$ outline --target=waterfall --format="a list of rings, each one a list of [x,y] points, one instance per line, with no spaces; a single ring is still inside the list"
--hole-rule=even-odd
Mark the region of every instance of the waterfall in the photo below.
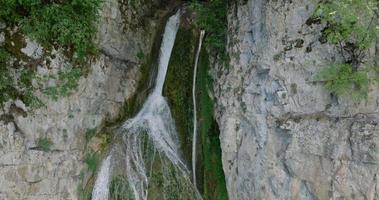
[[[119,148],[113,146],[111,153],[116,155],[107,158],[103,163],[94,187],[92,199],[94,200],[101,199],[106,200],[113,195],[117,195],[121,193],[122,197],[128,197],[128,199],[140,200],[145,200],[149,198],[149,192],[153,191],[150,198],[155,199],[201,199],[201,196],[191,181],[190,172],[181,159],[180,154],[179,142],[173,119],[168,104],[162,95],[162,91],[171,54],[174,44],[180,21],[180,10],[176,14],[170,17],[166,25],[161,45],[158,63],[158,72],[153,92],[149,95],[138,114],[133,118],[126,121],[120,129],[120,140],[117,141],[121,147]],[[109,173],[108,158],[121,166],[116,175],[112,177],[112,172]],[[111,180],[115,177],[122,181],[112,184]],[[117,187],[117,194],[111,192]],[[104,189],[104,187],[110,188],[111,184],[113,189]],[[114,160],[119,157],[119,161]],[[122,174],[125,178],[120,178]],[[106,179],[102,176],[108,176]]]
[[[108,155],[104,161],[103,162],[99,172],[98,177],[96,180],[92,195],[92,200],[102,200],[107,199],[109,192],[109,186],[108,188],[109,183],[110,169],[110,165],[111,155]]]
[[[193,112],[194,110],[193,119],[193,135],[192,154],[192,164],[193,174],[192,172],[193,179],[193,183],[195,186],[196,188],[196,154],[197,134],[197,116],[196,97],[196,83],[197,69],[199,57],[202,45],[202,43],[205,32],[203,29],[200,34],[199,42],[195,60],[193,78],[192,96],[193,100]]]

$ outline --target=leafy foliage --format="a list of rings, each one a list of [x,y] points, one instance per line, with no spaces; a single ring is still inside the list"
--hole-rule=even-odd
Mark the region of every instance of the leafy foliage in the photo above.
[[[226,58],[226,42],[227,20],[226,16],[227,12],[227,2],[224,0],[211,0],[206,2],[201,3],[198,1],[192,1],[192,8],[197,12],[198,16],[198,21],[197,19],[198,26],[206,31],[207,35],[205,39],[205,44],[210,52],[213,52],[213,54],[219,54],[222,58]]]
[[[3,95],[0,95],[0,105],[1,105],[10,99],[15,99],[19,98],[28,106],[32,108],[37,108],[43,106],[43,102],[32,93],[37,89],[39,88],[34,88],[32,83],[34,79],[39,80],[40,78],[35,76],[35,73],[30,69],[26,68],[21,71],[19,78],[16,79],[16,75],[11,73],[9,65],[10,54],[4,49],[0,47],[0,93]],[[59,72],[57,76],[52,76],[48,78],[45,82],[49,80],[54,79],[57,84],[53,87],[49,87],[44,90],[44,93],[56,101],[60,97],[65,97],[70,95],[73,91],[77,89],[79,80],[82,74],[82,70],[79,68],[67,67]]]
[[[335,44],[344,43],[350,43],[357,44],[357,48],[362,49],[366,49],[372,45],[372,44],[378,36],[379,32],[377,27],[378,23],[378,10],[379,2],[376,0],[340,0],[336,1],[326,1],[326,3],[321,3],[314,15],[323,22],[327,23],[328,26],[324,33],[325,33],[328,41]]]
[[[0,105],[11,99],[21,98],[27,106],[36,107],[42,106],[42,103],[33,95],[31,91],[32,87],[31,80],[32,82],[33,76],[29,70],[22,71],[19,82],[13,78],[14,76],[9,69],[9,64],[10,54],[4,49],[0,47],[0,94],[1,92],[0,99]]]
[[[59,47],[63,47],[68,50],[67,55],[73,58],[75,63],[81,63],[85,61],[86,54],[95,53],[95,46],[93,40],[96,33],[96,25],[98,18],[98,10],[100,7],[101,0],[0,0],[0,21],[6,22],[8,26],[20,26],[22,32],[48,48],[52,46]],[[39,107],[44,104],[32,93],[37,88],[33,88],[32,80],[37,80],[33,70],[29,69],[15,70],[10,70],[9,61],[13,51],[0,48],[0,94],[0,105],[9,100],[19,98],[28,106],[33,107]],[[49,96],[56,100],[61,96],[69,96],[78,85],[78,80],[82,74],[82,70],[78,68],[68,68],[60,73],[56,78],[58,83],[56,87],[49,87],[44,92]],[[22,75],[17,79],[18,74]]]
[[[376,41],[379,37],[379,1],[375,0],[340,0],[336,1],[323,1],[315,12],[313,18],[322,22],[327,25],[323,32],[323,37],[329,43],[337,45],[344,60],[344,62],[324,69],[320,71],[317,78],[325,83],[325,87],[331,92],[339,96],[352,95],[354,100],[367,99],[368,95],[368,87],[371,80],[376,80],[377,78],[369,78],[370,72],[370,67],[365,67],[364,59],[367,55],[367,51]],[[375,73],[371,75],[379,76]]]
[[[8,52],[4,49],[0,48],[0,94],[1,92],[0,99],[0,104],[2,104],[8,100],[8,99],[13,98],[18,95],[15,93],[15,89],[13,85],[13,80],[7,66],[9,60],[9,56]]]
[[[367,99],[368,87],[369,81],[368,76],[366,71],[354,72],[350,64],[340,64],[338,65],[332,66],[324,69],[319,72],[317,79],[324,82],[327,89],[338,96],[348,96],[353,98],[354,100]]]
[[[81,61],[84,60],[86,53],[94,51],[94,45],[92,41],[96,31],[96,24],[98,17],[98,10],[100,6],[100,0],[69,0],[65,1],[59,0],[0,0],[0,18],[6,22],[18,25],[21,25],[23,32],[36,40],[46,46],[55,45],[71,48],[76,53],[76,57]]]

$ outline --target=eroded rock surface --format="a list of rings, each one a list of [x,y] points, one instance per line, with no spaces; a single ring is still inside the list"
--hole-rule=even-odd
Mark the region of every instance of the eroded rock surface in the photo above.
[[[315,9],[315,1],[307,0],[279,1],[249,0],[230,2],[228,17],[228,49],[231,59],[228,68],[220,67],[217,71],[217,82],[215,86],[217,105],[217,116],[220,127],[223,165],[230,199],[368,199],[378,199],[379,146],[379,99],[378,86],[371,85],[368,100],[357,104],[347,98],[337,98],[332,96],[318,83],[313,81],[315,73],[320,69],[341,58],[334,46],[320,43],[322,24],[307,25],[306,22]],[[375,51],[370,51],[367,62],[374,57]]]
[[[111,120],[117,118],[124,102],[134,94],[141,75],[140,71],[143,60],[139,59],[137,54],[142,52],[146,55],[150,54],[157,27],[163,15],[152,15],[145,19],[149,22],[129,30],[123,28],[127,22],[123,12],[127,12],[132,8],[122,9],[118,0],[106,0],[103,4],[98,36],[100,55],[91,61],[88,74],[80,78],[78,90],[68,97],[59,97],[56,102],[47,96],[37,92],[37,96],[46,104],[40,109],[31,109],[19,100],[9,101],[0,111],[0,200],[26,200],[77,199],[81,171],[86,168],[83,161],[86,141],[85,134],[88,129],[101,128],[106,120]],[[38,44],[26,38],[25,45],[19,51],[22,56],[19,65],[35,65],[38,74],[42,76],[56,74],[68,64],[67,60],[59,50],[47,52]],[[51,146],[47,152],[38,147],[39,138],[48,138],[51,142]],[[5,41],[3,29],[6,28],[4,24],[0,24],[0,46]],[[54,86],[54,82],[47,82],[48,86]],[[135,20],[143,16],[136,16]],[[11,46],[18,46],[13,42]]]

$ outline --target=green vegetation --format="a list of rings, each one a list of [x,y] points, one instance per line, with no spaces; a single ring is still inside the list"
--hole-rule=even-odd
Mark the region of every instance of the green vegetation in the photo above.
[[[14,87],[14,80],[10,77],[12,77],[9,70],[8,71],[7,64],[9,59],[9,55],[7,51],[4,49],[0,48],[0,94],[1,92],[0,99],[0,103],[1,105],[9,99],[12,98],[16,97],[17,95],[16,91]]]
[[[193,63],[195,55],[195,46],[197,42],[197,38],[191,29],[181,27],[178,31],[173,51],[172,52],[165,83],[164,94],[168,99],[172,114],[175,120],[175,124],[177,129],[181,146],[181,150],[183,151],[186,162],[190,163],[191,159],[192,145],[193,115],[192,90],[193,72]]]
[[[37,149],[47,152],[51,150],[51,147],[53,144],[51,140],[45,137],[42,137],[37,140],[37,144],[35,145],[37,145],[36,149]]]
[[[110,199],[113,200],[133,200],[134,198],[133,192],[131,188],[129,186],[127,178],[122,176],[116,176],[118,177],[113,177],[110,184],[110,190],[109,188],[110,195]]]
[[[318,80],[322,80],[325,81],[325,87],[331,92],[339,96],[348,96],[352,98],[357,101],[363,98],[367,100],[368,94],[368,89],[369,81],[367,71],[360,71],[354,72],[352,67],[348,64],[340,64],[333,66],[329,67],[322,70],[318,73]]]
[[[96,53],[95,46],[93,42],[97,30],[98,10],[100,7],[101,0],[69,0],[65,1],[59,0],[0,0],[0,21],[5,22],[8,27],[12,28],[16,26],[21,28],[12,34],[5,32],[6,40],[5,47],[0,49],[0,91],[2,94],[0,98],[0,104],[2,104],[10,99],[21,99],[28,106],[34,108],[42,106],[44,104],[34,95],[34,91],[41,88],[33,88],[32,80],[41,80],[35,76],[35,64],[31,62],[31,67],[10,66],[9,60],[12,58],[25,60],[25,56],[20,53],[20,49],[24,46],[23,34],[26,35],[42,44],[48,52],[51,47],[61,47],[66,50],[65,55],[72,60],[72,64],[84,64],[88,55]],[[47,88],[43,92],[55,100],[59,97],[64,97],[68,96],[77,88],[79,78],[83,74],[83,70],[78,67],[71,67],[67,66],[56,78],[58,83],[56,87]]]
[[[205,199],[212,200],[210,199],[224,200],[228,199],[224,173],[222,167],[221,154],[221,150],[219,138],[219,131],[217,123],[214,118],[214,102],[209,95],[210,91],[213,91],[213,82],[208,72],[210,65],[209,60],[209,56],[204,48],[199,59],[199,67],[197,83],[197,92],[198,112],[199,130],[201,141],[200,154],[198,157],[202,163],[198,168],[203,170],[202,174],[203,192]]]
[[[5,62],[0,62],[0,92],[5,95],[0,96],[0,105],[10,99],[14,99],[19,98],[28,106],[32,108],[36,108],[40,107],[44,105],[41,100],[32,93],[37,90],[41,89],[45,95],[56,101],[60,97],[66,97],[72,94],[76,90],[79,85],[79,80],[82,75],[82,70],[79,68],[67,67],[59,72],[57,76],[51,76],[42,78],[35,75],[34,71],[28,68],[21,70],[19,79],[15,79],[11,77],[17,77],[9,71],[9,67],[6,66],[6,59]],[[42,83],[47,83],[52,80],[55,80],[56,85],[52,87],[47,87],[46,89],[42,89]],[[36,79],[40,86],[33,87],[32,81]],[[5,50],[0,49],[0,54],[8,55]]]
[[[378,66],[367,66],[364,60],[367,55],[367,51],[377,40],[379,36],[379,2],[376,0],[341,0],[337,1],[325,1],[321,3],[312,18],[312,21],[319,21],[328,25],[323,31],[323,36],[321,39],[337,46],[344,60],[343,63],[335,64],[320,71],[316,80],[324,82],[327,89],[338,96],[352,95],[355,100],[367,99],[368,95],[368,88],[371,80],[377,80],[377,73],[371,73],[377,71]]]
[[[216,121],[214,119],[213,100],[208,96],[208,91],[212,91],[212,81],[208,73],[210,65],[209,60],[209,56],[204,47],[199,61],[197,83],[197,91],[199,134],[200,137],[197,154],[197,167],[198,187],[200,191],[206,199],[215,199],[220,200],[227,199],[227,194],[221,160],[221,156],[220,145],[218,137],[219,133]],[[191,163],[192,153],[193,110],[192,93],[193,70],[194,58],[195,57],[198,39],[198,32],[194,32],[194,29],[181,26],[178,32],[173,51],[171,57],[165,84],[164,94],[168,99],[173,117],[174,117],[184,157],[187,163]],[[162,182],[161,178],[155,177],[162,174],[152,175],[157,182]],[[170,173],[168,170],[166,176]]]
[[[107,132],[101,132],[97,137],[101,139],[101,142],[99,148],[99,152],[103,153],[104,152],[108,149],[108,147],[111,142],[111,134]]]
[[[111,137],[109,133],[105,131],[105,128],[99,132],[97,132],[97,128],[88,128],[85,134],[86,143],[84,149],[85,155],[83,161],[87,167],[82,169],[79,179],[80,180],[77,189],[78,200],[87,200],[91,199],[91,194],[93,186],[95,179],[95,174],[101,160],[101,155],[107,150],[111,140]],[[100,144],[93,148],[96,148],[96,152],[87,144],[95,137],[100,139]],[[90,176],[86,176],[86,174],[89,175]]]
[[[32,92],[34,89],[32,83],[33,77],[34,79],[34,74],[31,70],[27,69],[23,70],[20,75],[19,79],[15,79],[15,75],[12,72],[8,66],[10,58],[10,54],[5,48],[0,48],[0,93],[2,94],[0,97],[0,105],[1,105],[10,99],[14,99],[19,98],[28,106],[34,108],[39,107],[43,105],[41,101],[37,97],[36,98]]]
[[[32,108],[38,108],[43,106],[44,105],[42,101],[33,94],[33,91],[36,89],[33,87],[32,80],[36,78],[34,72],[31,70],[27,68],[27,69],[22,70],[19,81],[18,82],[19,88],[20,88],[18,92],[19,92],[19,98],[28,106]]]
[[[99,156],[95,151],[91,150],[89,151],[88,151],[85,157],[84,161],[87,166],[88,169],[94,174],[96,171],[99,161]]]
[[[222,58],[226,59],[226,43],[227,21],[227,0],[212,0],[200,3],[198,0],[194,0],[191,6],[198,16],[197,23],[200,28],[205,30],[207,35],[205,39],[205,44],[208,50],[212,55],[217,57],[218,55]]]
[[[69,0],[65,1],[57,0],[0,0],[0,19],[10,24],[21,26],[22,31],[42,44],[47,47],[56,45],[67,48],[76,53],[75,57],[82,61],[84,60],[87,53],[93,53],[95,48],[93,43],[93,39],[96,33],[96,23],[98,19],[98,11],[101,1],[99,0]]]
[[[79,177],[79,182],[78,186],[77,191],[78,200],[85,200],[90,199],[86,194],[85,188],[84,177],[84,173],[85,172],[81,171]]]
[[[97,132],[97,129],[95,128],[88,128],[85,134],[86,140],[87,142],[95,136],[96,136]]]

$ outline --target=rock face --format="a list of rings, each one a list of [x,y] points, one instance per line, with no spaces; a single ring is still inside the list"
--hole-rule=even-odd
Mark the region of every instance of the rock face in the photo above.
[[[154,37],[156,33],[156,25],[160,23],[161,15],[152,15],[147,19],[148,23],[130,29],[123,29],[128,19],[123,15],[131,9],[126,5],[121,6],[122,1],[112,0],[104,1],[98,37],[100,48],[100,55],[91,64],[88,74],[81,78],[76,92],[68,97],[60,98],[56,101],[52,100],[41,94],[38,94],[45,104],[42,108],[34,110],[28,108],[19,100],[9,102],[0,111],[0,200],[36,199],[40,200],[63,199],[77,199],[77,190],[80,180],[80,173],[85,167],[83,160],[86,141],[85,132],[89,129],[97,128],[99,130],[106,120],[111,120],[117,117],[125,100],[135,93],[138,81],[141,75],[140,70],[142,62],[136,55],[142,51],[146,55],[150,54]],[[53,52],[54,56],[42,57],[50,60],[49,67],[44,60],[37,67],[39,74],[50,74],[56,72],[67,62],[59,52]],[[38,44],[27,39],[26,44],[21,51],[30,60],[39,59],[45,52]],[[50,151],[45,152],[37,147],[39,138],[46,138],[51,141]],[[0,46],[4,41],[4,25],[0,23]],[[142,16],[135,16],[134,20],[141,18]],[[29,61],[19,62],[23,64]]]
[[[218,67],[215,89],[218,122],[220,126],[223,165],[230,199],[356,199],[379,199],[379,112],[379,87],[371,85],[368,101],[354,104],[350,99],[332,97],[320,84],[312,81],[316,72],[334,61],[341,60],[337,50],[332,46],[318,42],[324,25],[306,25],[307,20],[315,9],[315,1],[309,0],[275,1],[257,0],[232,1],[229,6],[228,21],[228,49],[231,59],[228,68]],[[375,49],[368,57],[374,57]]]
[[[83,161],[85,141],[85,133],[87,129],[99,128],[105,120],[116,116],[125,98],[129,97],[135,90],[135,79],[138,75],[137,68],[123,63],[113,62],[102,55],[98,61],[91,66],[91,73],[80,81],[79,91],[69,97],[55,101],[46,101],[46,108],[28,112],[20,101],[9,103],[5,108],[2,116],[9,116],[10,120],[0,122],[0,175],[1,179],[0,192],[0,199],[76,199],[80,173],[84,166]],[[50,150],[46,152],[36,149],[39,138],[48,138],[52,143]]]

